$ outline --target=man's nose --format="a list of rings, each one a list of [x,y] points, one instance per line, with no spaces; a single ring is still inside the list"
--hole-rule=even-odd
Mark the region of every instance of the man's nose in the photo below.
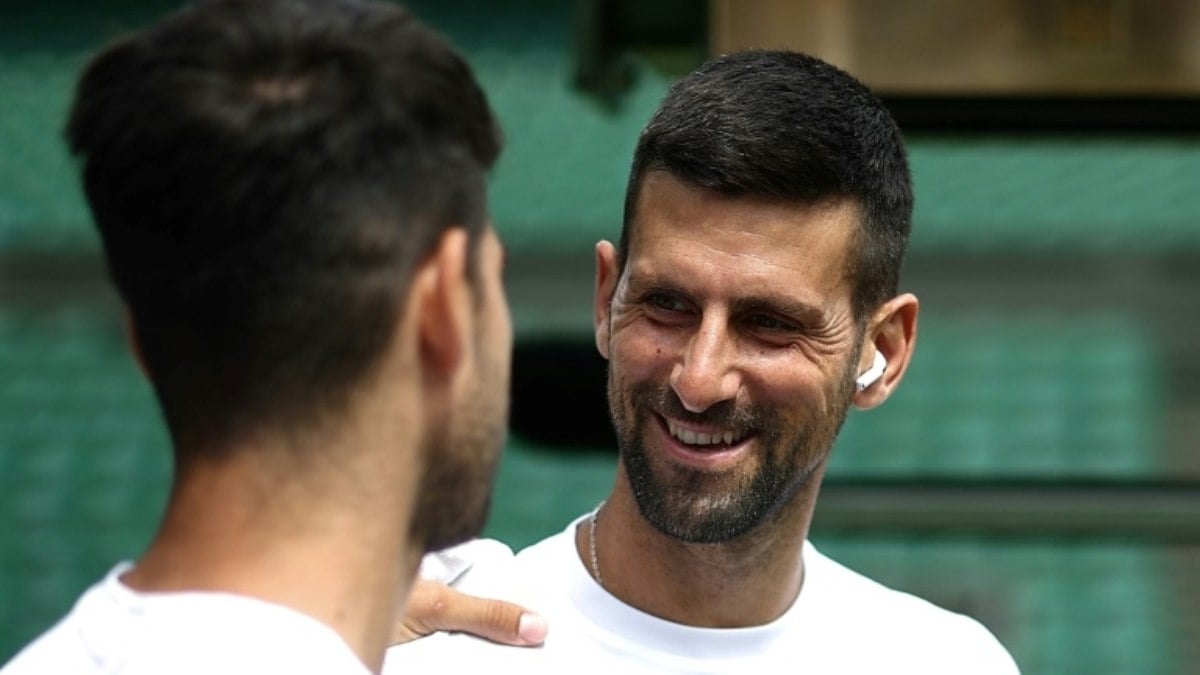
[[[729,334],[724,320],[719,317],[705,317],[690,339],[672,370],[670,384],[686,409],[692,412],[702,412],[721,402],[734,399],[741,385],[741,375],[736,362],[736,340]]]

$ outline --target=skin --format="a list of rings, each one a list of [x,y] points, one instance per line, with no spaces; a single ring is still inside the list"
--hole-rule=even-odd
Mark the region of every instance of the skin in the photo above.
[[[504,436],[492,432],[505,424],[511,326],[501,282],[503,250],[490,229],[480,243],[477,286],[468,271],[470,240],[460,227],[449,230],[415,272],[389,346],[343,410],[284,429],[260,428],[221,453],[200,453],[180,468],[162,525],[145,554],[121,580],[133,589],[145,592],[197,590],[232,592],[291,607],[331,626],[372,672],[380,672],[384,649],[390,644],[427,542],[476,534],[470,526],[483,521],[491,475]],[[442,475],[443,502],[430,502],[417,496],[429,488],[430,465],[471,466],[472,470]],[[431,526],[430,507],[452,512]],[[451,423],[475,431],[448,433]]]
[[[460,289],[467,292],[452,307],[460,316],[453,317],[456,323],[476,325],[478,331],[468,338],[467,348],[452,355],[464,364],[457,371],[452,385],[455,391],[452,412],[434,420],[431,445],[435,449],[428,457],[420,483],[422,488],[413,524],[414,538],[428,550],[441,549],[476,536],[485,523],[499,451],[504,441],[508,416],[508,397],[512,347],[512,328],[510,314],[502,283],[504,255],[503,246],[490,226],[482,234],[477,250],[479,289]]]
[[[627,264],[619,270],[615,248],[608,241],[598,244],[595,318],[597,347],[610,363],[610,400],[624,455],[612,493],[599,515],[595,534],[604,587],[623,601],[657,616],[688,625],[715,627],[757,626],[779,617],[794,601],[803,583],[802,543],[807,536],[831,444],[850,404],[866,409],[881,404],[900,382],[915,344],[918,302],[910,293],[896,296],[859,321],[851,311],[851,283],[843,273],[861,214],[855,202],[844,199],[808,204],[714,194],[685,184],[661,171],[647,175],[638,197]],[[853,378],[869,367],[877,349],[889,360],[884,377],[865,392],[853,392]],[[753,479],[773,473],[772,495],[748,517],[741,513]],[[719,446],[698,448],[672,436],[670,428],[723,436]],[[582,563],[592,567],[587,522],[576,533]],[[657,514],[639,504],[634,489],[639,483],[660,502]],[[735,439],[726,445],[722,432],[733,430]],[[642,464],[629,461],[640,450]]]
[[[440,631],[457,631],[469,633],[498,643],[514,646],[535,646],[543,643],[547,634],[547,624],[544,618],[517,605],[499,600],[479,598],[461,593],[441,583],[428,580],[417,580],[409,596],[404,618],[396,627],[392,643],[401,644]]]
[[[464,499],[474,495],[478,500],[467,512],[481,517],[485,512],[496,455],[485,450],[504,434],[503,422],[507,419],[496,408],[505,404],[512,348],[512,327],[506,299],[498,282],[503,272],[503,251],[495,234],[489,229],[481,243],[480,259],[483,278],[490,281],[483,286],[483,337],[476,346],[476,354],[492,365],[474,384],[468,381],[460,385],[465,389],[476,388],[476,397],[466,397],[457,419],[474,416],[483,418],[485,423],[456,425],[456,429],[468,437],[459,439],[452,445],[476,450],[475,456],[464,452],[455,469],[470,472],[477,489],[454,492],[455,498]],[[534,646],[543,643],[547,632],[546,621],[539,615],[509,602],[478,598],[460,593],[442,583],[419,579],[414,583],[401,619],[396,624],[390,642],[400,644],[442,630],[462,631],[512,646]],[[478,531],[482,522],[446,524],[442,531]],[[434,491],[426,491],[435,502],[426,519],[413,521],[419,526],[440,518]]]

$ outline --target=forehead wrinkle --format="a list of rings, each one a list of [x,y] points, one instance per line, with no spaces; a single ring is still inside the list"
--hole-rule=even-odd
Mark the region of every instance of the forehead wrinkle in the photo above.
[[[766,202],[749,198],[732,198],[719,195],[704,195],[698,201],[672,205],[651,222],[648,218],[639,218],[634,222],[631,253],[636,253],[638,246],[661,240],[689,240],[719,255],[752,258],[781,268],[801,270],[814,258],[813,249],[822,249],[844,260],[849,254],[859,210],[854,202],[842,199],[832,199],[813,204]],[[703,202],[712,200],[718,203],[744,202],[747,206],[732,220],[715,215]],[[790,248],[795,254],[787,257],[797,264],[783,264],[775,254]],[[695,239],[710,239],[711,243]]]

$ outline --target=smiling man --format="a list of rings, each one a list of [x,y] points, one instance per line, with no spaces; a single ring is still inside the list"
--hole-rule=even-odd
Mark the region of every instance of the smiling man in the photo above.
[[[601,672],[1012,674],[1017,666],[995,638],[974,620],[884,587],[826,558],[806,540],[833,442],[851,406],[866,410],[882,404],[899,385],[916,345],[918,300],[897,287],[910,229],[913,199],[906,154],[897,126],[878,100],[855,79],[818,59],[787,52],[748,52],[712,60],[675,85],[641,135],[633,160],[620,245],[598,244],[594,311],[596,346],[609,363],[608,397],[621,455],[614,486],[606,502],[510,560],[481,560],[460,585],[475,593],[505,595],[545,614],[550,632],[542,650],[506,649],[464,636],[437,635],[390,651],[387,670],[435,666],[465,673],[467,666],[509,672]]]

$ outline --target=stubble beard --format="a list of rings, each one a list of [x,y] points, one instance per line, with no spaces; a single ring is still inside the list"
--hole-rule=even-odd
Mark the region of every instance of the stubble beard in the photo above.
[[[828,457],[832,444],[848,413],[853,387],[849,372],[836,385],[829,414],[811,413],[808,420],[788,420],[777,410],[760,407],[735,408],[733,402],[725,402],[699,414],[688,412],[671,389],[643,383],[622,390],[609,368],[608,394],[621,460],[641,514],[656,530],[669,537],[689,543],[722,543],[751,534],[794,499]],[[751,475],[737,477],[675,467],[668,470],[658,470],[648,457],[645,436],[656,412],[667,416],[719,428],[754,428],[760,465]]]
[[[492,371],[476,379],[470,390],[448,419],[440,420],[436,431],[430,434],[425,451],[426,461],[411,529],[412,541],[428,552],[444,549],[478,536],[486,523],[490,508],[493,482],[506,435],[507,421],[507,379]]]

